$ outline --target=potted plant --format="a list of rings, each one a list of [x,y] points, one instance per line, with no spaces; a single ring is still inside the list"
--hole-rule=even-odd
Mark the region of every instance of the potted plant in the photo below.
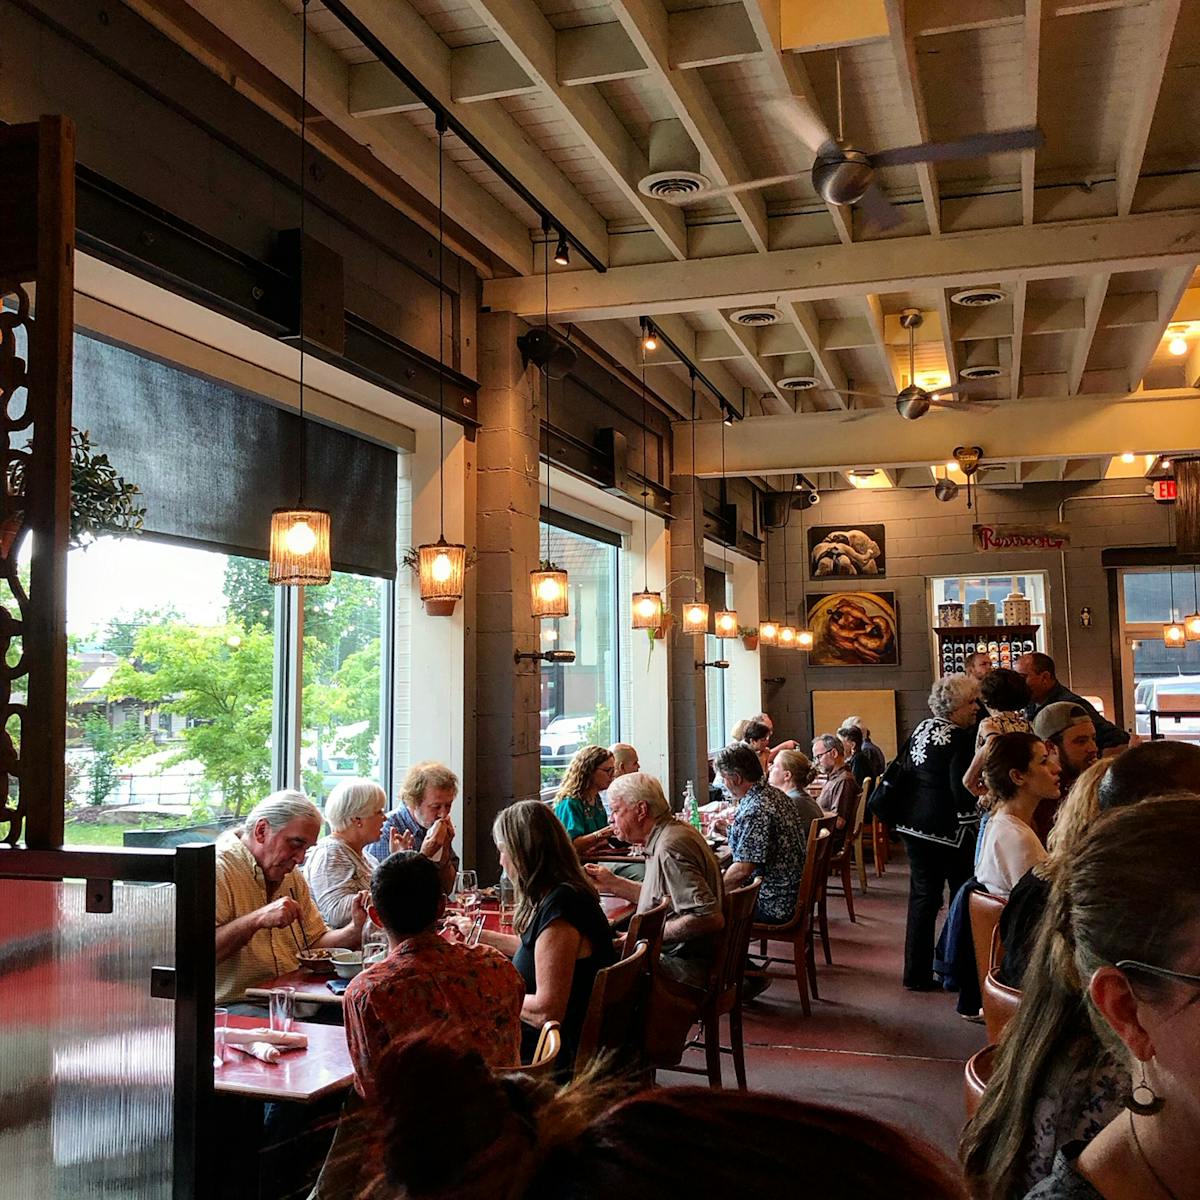
[[[426,614],[432,616],[453,616],[457,603],[457,599],[431,599],[423,601]],[[400,565],[406,567],[418,577],[420,572],[420,557],[417,547],[410,547],[401,554]],[[477,562],[477,551],[471,547],[465,554],[464,571],[470,570]]]
[[[757,651],[759,644],[759,632],[757,627],[747,627],[739,626],[737,633],[742,639],[744,647],[749,651]]]
[[[88,431],[71,428],[71,475],[69,548],[85,548],[100,536],[124,536],[142,533],[146,509],[136,503],[140,489],[120,476],[105,454],[96,452],[91,443]],[[26,530],[24,504],[27,456],[10,459],[6,487],[5,515],[0,522],[0,552],[8,557]]]

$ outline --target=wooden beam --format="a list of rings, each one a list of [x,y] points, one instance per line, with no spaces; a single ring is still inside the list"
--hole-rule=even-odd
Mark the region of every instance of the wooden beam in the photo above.
[[[1022,45],[1023,85],[1022,122],[1027,125],[1037,124],[1042,10],[1042,0],[1025,0]],[[1034,220],[1034,202],[1036,159],[1036,150],[1021,151],[1020,174],[1023,225],[1031,225]]]
[[[743,3],[735,2],[695,9],[686,9],[668,13],[671,66],[676,69],[691,69],[744,60],[759,55],[762,50]]]
[[[754,385],[766,407],[773,411],[790,413],[794,411],[787,394],[776,385],[774,373],[763,361],[759,354],[758,345],[759,331],[746,328],[730,320],[726,314],[722,314],[726,327],[739,351],[743,362],[758,382]]]
[[[865,317],[851,317],[829,320],[820,320],[819,325],[822,351],[831,351],[866,348],[874,345],[875,339],[869,323]]]
[[[887,21],[888,35],[896,67],[903,112],[910,143],[922,143],[930,140],[929,124],[922,92],[914,41],[906,29],[904,19],[904,0],[882,0]],[[930,234],[938,235],[941,231],[940,199],[935,166],[929,163],[919,163],[914,166],[923,200]]]
[[[885,329],[885,321],[881,302],[877,294],[871,293],[864,297],[868,324],[872,331],[877,356],[882,367],[885,380],[889,381],[892,389],[898,392],[902,386],[896,371],[892,354],[888,346]]]
[[[556,78],[564,86],[580,86],[646,75],[649,69],[619,21],[556,31]]]
[[[1190,288],[1197,266],[1196,262],[1162,272],[1157,297],[1157,320],[1140,331],[1130,358],[1127,385],[1131,390],[1138,388],[1171,322],[1189,310],[1188,298],[1200,299],[1200,293]],[[1194,384],[1193,376],[1187,383]]]
[[[848,387],[846,376],[835,356],[822,346],[821,325],[811,305],[799,302],[785,305],[785,310],[794,326],[799,332],[813,363],[814,371],[834,398],[839,407],[848,408],[849,398],[838,393]]]
[[[791,416],[750,418],[737,424],[736,436],[726,439],[726,470],[729,475],[784,474],[799,471],[843,471],[864,465],[858,458],[864,446],[871,446],[871,465],[886,469],[912,468],[945,461],[947,445],[976,444],[984,447],[984,463],[1106,457],[1118,450],[1180,454],[1200,451],[1200,390],[1183,388],[1151,392],[1051,397],[1005,401],[990,409],[937,410],[916,421],[904,421],[891,406],[850,413],[809,413]],[[704,421],[696,429],[698,474],[709,476],[720,475],[720,421]]]
[[[1084,271],[1127,272],[1194,264],[1200,255],[1200,224],[1194,211],[1145,214],[967,232],[946,238],[926,236],[776,251],[768,255],[742,254],[714,259],[614,268],[602,275],[586,271],[562,272],[550,280],[550,310],[554,319],[580,321],[770,304],[905,290],[1064,277]],[[543,300],[541,279],[496,279],[484,283],[484,304],[528,316],[541,312]]]
[[[967,6],[960,0],[908,0],[905,9],[906,24],[912,37],[929,36],[1017,24],[1022,20],[1023,0],[974,0]]]
[[[1153,0],[1147,6],[1139,66],[1133,77],[1134,94],[1126,106],[1125,121],[1126,134],[1116,163],[1117,215],[1127,215],[1131,210],[1167,64],[1180,8],[1180,0]]]
[[[1012,296],[1012,319],[1010,365],[1010,397],[1015,400],[1022,392],[1023,347],[1027,310],[1027,285],[1024,277],[1014,281]]]
[[[568,87],[558,81],[559,65],[556,55],[557,34],[534,0],[467,0],[470,5],[525,74],[534,81],[556,114],[589,150],[623,198],[648,225],[675,260],[684,260],[689,252],[685,216],[679,208],[641,194],[637,182],[649,172],[648,159],[594,85]]]
[[[424,109],[425,105],[414,92],[380,62],[374,61],[348,65],[348,89],[346,107],[352,117],[365,118]]]
[[[954,341],[953,316],[946,289],[938,288],[936,295],[940,330],[950,381],[953,385],[959,378],[957,360]]]
[[[382,48],[399,60],[472,137],[476,138],[514,178],[521,180],[546,210],[557,216],[600,262],[608,262],[608,234],[606,221],[563,174],[525,134],[519,124],[497,100],[463,104],[453,97],[452,51],[406,0],[340,0],[348,14],[372,33]]]
[[[1077,336],[1067,374],[1067,393],[1073,395],[1078,392],[1094,340],[1111,275],[1105,271],[1093,275],[1088,282],[1084,303],[1084,327]]]
[[[450,68],[451,92],[454,100],[459,103],[473,103],[519,95],[536,93],[539,89],[504,46],[497,41],[458,48],[451,50]]]
[[[661,0],[611,0],[615,14],[649,68],[655,86],[684,127],[700,155],[702,168],[719,187],[751,178],[739,148],[729,131],[716,103],[699,73],[672,69],[670,58],[670,39],[668,14]],[[765,201],[758,190],[730,195],[729,202],[755,250],[762,255],[769,249]]]

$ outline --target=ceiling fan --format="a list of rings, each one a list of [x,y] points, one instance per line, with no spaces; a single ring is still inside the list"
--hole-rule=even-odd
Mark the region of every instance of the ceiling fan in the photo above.
[[[874,180],[876,168],[967,159],[996,153],[1038,149],[1046,140],[1038,127],[1030,126],[973,135],[950,142],[927,142],[868,154],[844,138],[840,53],[835,55],[838,131],[836,140],[817,111],[797,95],[766,102],[778,125],[786,127],[817,156],[810,171],[814,189],[828,203],[841,206],[858,205],[871,225],[883,229],[895,226],[901,218],[899,212]],[[715,196],[759,189],[803,178],[802,171],[679,195],[673,201],[680,204],[700,202]]]
[[[909,333],[909,368],[907,385],[893,397],[899,415],[909,420],[917,420],[932,407],[963,410],[969,392],[990,387],[992,379],[965,380],[953,385],[926,390],[915,383],[915,331],[923,324],[924,318],[920,310],[908,307],[900,313],[900,323]],[[833,389],[838,395],[886,401],[889,397],[882,393],[843,389]],[[991,408],[989,403],[977,401],[970,406],[976,409]],[[843,419],[858,419],[871,410],[861,410]],[[952,395],[963,395],[965,400],[957,401],[943,399]]]

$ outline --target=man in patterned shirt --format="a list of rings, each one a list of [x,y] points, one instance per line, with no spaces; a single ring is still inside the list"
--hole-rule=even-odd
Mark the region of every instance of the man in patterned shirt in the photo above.
[[[715,766],[729,792],[739,803],[729,831],[729,845],[734,859],[723,875],[726,890],[738,887],[754,878],[762,880],[755,910],[755,921],[782,925],[792,918],[805,859],[807,825],[796,801],[765,781],[757,754],[744,744],[735,742],[716,754]]]
[[[375,1070],[390,1042],[426,1031],[465,1049],[476,1049],[491,1066],[510,1066],[520,1062],[520,1014],[525,992],[524,981],[509,960],[493,948],[444,941],[434,930],[446,907],[438,865],[416,851],[402,851],[389,857],[373,874],[369,916],[387,932],[390,950],[387,958],[363,971],[348,986],[344,995],[345,1029],[359,1094],[370,1100]]]

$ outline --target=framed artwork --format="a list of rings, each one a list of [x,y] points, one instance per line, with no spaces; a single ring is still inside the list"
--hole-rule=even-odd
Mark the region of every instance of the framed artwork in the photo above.
[[[839,578],[882,577],[886,575],[885,526],[880,523],[849,527],[827,526],[813,526],[808,529],[808,551],[809,573],[811,578]]]
[[[821,666],[877,666],[898,664],[898,621],[894,592],[833,592],[826,594],[810,594],[806,596],[807,621],[814,638],[809,657],[810,664]]]

